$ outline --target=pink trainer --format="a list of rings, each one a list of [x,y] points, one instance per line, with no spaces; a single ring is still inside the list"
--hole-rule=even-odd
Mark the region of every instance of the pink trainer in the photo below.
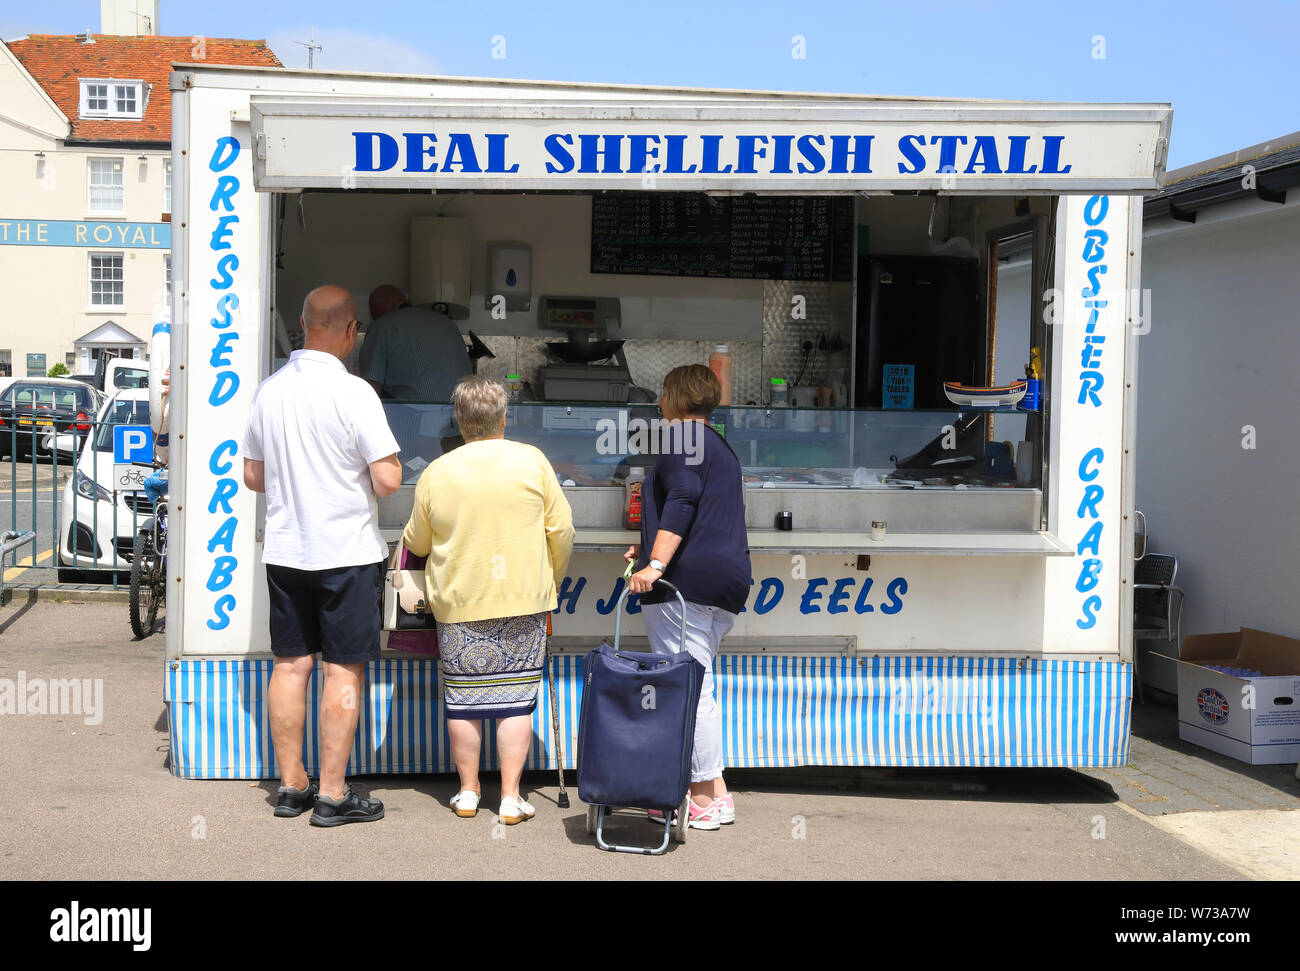
[[[731,824],[735,822],[735,811],[733,795],[729,792],[715,801],[720,805],[719,820],[721,824]]]

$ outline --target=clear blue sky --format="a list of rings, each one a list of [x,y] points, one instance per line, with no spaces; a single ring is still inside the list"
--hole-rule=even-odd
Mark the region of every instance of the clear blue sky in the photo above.
[[[287,66],[306,66],[304,42],[316,29],[318,68],[592,81],[889,94],[1075,101],[1168,101],[1175,107],[1170,169],[1300,130],[1300,0],[1254,0],[1240,5],[1200,2],[1005,0],[895,2],[819,0],[752,0],[748,3],[664,2],[571,2],[358,0],[162,0],[160,33],[265,38]],[[99,30],[99,0],[47,0],[0,12],[0,37]],[[804,38],[806,57],[793,57],[795,35]]]

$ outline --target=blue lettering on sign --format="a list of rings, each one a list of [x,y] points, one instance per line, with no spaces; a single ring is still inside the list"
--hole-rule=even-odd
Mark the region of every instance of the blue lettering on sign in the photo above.
[[[228,460],[223,461],[221,457],[224,452],[228,452],[232,458],[238,454],[238,447],[234,440],[227,440],[216,447],[210,457],[209,469],[214,476],[222,476],[227,474],[233,469],[233,463]]]
[[[228,241],[228,237],[233,235],[233,227],[239,220],[237,215],[228,215],[219,217],[217,227],[210,236],[210,249],[215,250],[228,249],[232,246]]]
[[[754,601],[754,610],[756,614],[763,615],[775,608],[782,598],[784,590],[784,583],[778,578],[770,577],[762,580],[759,585],[759,589]]]
[[[557,591],[557,605],[554,612],[560,612],[561,607],[565,607],[564,612],[571,614],[575,613],[578,599],[587,581],[586,577],[580,577],[575,581],[570,577],[566,576],[562,581],[560,587]]]
[[[811,131],[778,134],[746,132],[651,133],[604,130],[596,132],[551,131],[540,134],[545,175],[611,176],[648,172],[670,175],[871,175],[875,132],[833,133]],[[897,139],[895,163],[899,176],[930,176],[953,173],[983,177],[1068,174],[1073,166],[1063,161],[1065,135],[980,134],[907,134]],[[352,170],[359,173],[513,174],[521,168],[510,160],[512,136],[508,133],[446,130],[400,132],[352,131]],[[210,204],[232,212],[238,179],[223,176]]]
[[[881,613],[895,615],[903,609],[903,597],[908,591],[908,581],[903,577],[895,577],[887,584],[884,604],[874,604],[868,601],[874,584],[872,578],[863,576],[861,588],[854,599],[853,590],[858,578],[850,576],[834,579],[829,595],[823,589],[831,580],[827,578],[814,578],[807,581],[798,606],[801,614],[815,614],[824,612],[830,614],[844,614],[849,612],[848,602],[852,599],[854,612],[860,615],[875,612],[878,606]],[[751,605],[755,614],[762,616],[774,610],[784,598],[785,585],[780,577],[766,577],[759,580],[751,577]],[[553,613],[577,614],[588,580],[586,576],[565,576],[557,589],[557,605]],[[625,587],[625,579],[619,576],[607,596],[597,596],[594,607],[598,615],[607,616],[615,610]],[[629,595],[625,602],[625,614],[634,615],[642,611],[639,595]],[[210,543],[210,551],[216,547],[218,538],[225,541],[228,528],[224,525]]]
[[[827,612],[831,614],[847,613],[850,609],[841,602],[849,597],[849,591],[854,582],[854,577],[844,577],[836,581],[827,603]]]
[[[1098,586],[1103,563],[1099,556],[1104,527],[1097,507],[1104,497],[1104,488],[1093,480],[1097,479],[1104,456],[1102,448],[1093,448],[1084,455],[1078,467],[1078,479],[1084,484],[1083,493],[1077,512],[1079,520],[1090,519],[1095,520],[1076,545],[1076,552],[1081,558],[1086,551],[1095,554],[1081,560],[1080,571],[1074,587],[1078,593],[1088,593]],[[1093,593],[1082,602],[1082,617],[1076,619],[1076,625],[1081,629],[1089,629],[1096,625],[1096,613],[1104,603],[1099,595]]]
[[[353,170],[362,173],[384,172],[395,169],[405,154],[402,171],[412,173],[430,173],[511,174],[519,171],[518,163],[509,163],[507,155],[508,133],[487,133],[480,135],[462,132],[447,132],[441,142],[446,148],[439,160],[439,134],[431,132],[406,132],[401,134],[401,142],[391,134],[382,132],[353,131]],[[558,157],[553,139],[558,136],[549,136],[544,144],[553,157]],[[487,161],[485,168],[479,160],[484,154]]]
[[[1081,291],[1086,318],[1082,343],[1079,349],[1079,384],[1077,403],[1095,408],[1101,407],[1105,380],[1100,368],[1107,336],[1099,331],[1102,311],[1108,307],[1109,301],[1103,297],[1103,277],[1107,274],[1106,249],[1111,235],[1102,226],[1109,212],[1109,196],[1093,195],[1084,202],[1082,217],[1086,228],[1078,255],[1086,269],[1087,284]],[[1082,558],[1075,588],[1078,593],[1090,593],[1081,603],[1081,616],[1074,621],[1079,629],[1086,630],[1094,627],[1104,602],[1099,594],[1090,592],[1099,586],[1103,565],[1100,552],[1104,528],[1099,508],[1105,496],[1104,487],[1096,481],[1105,457],[1101,447],[1094,447],[1084,454],[1078,466],[1078,479],[1083,488],[1075,516],[1081,520],[1093,520],[1076,545],[1076,553]],[[1059,155],[1048,156],[1055,166]],[[1049,171],[1045,160],[1044,171]]]
[[[207,549],[210,554],[219,548],[233,554],[234,539],[237,527],[237,519],[233,516],[226,519],[210,539],[207,545]]]
[[[799,608],[801,613],[806,614],[820,612],[821,608],[817,602],[821,597],[820,588],[828,582],[827,578],[815,578],[807,581],[807,587],[800,601]]]
[[[625,581],[623,577],[619,576],[615,581],[613,590],[609,597],[603,600],[597,599],[596,607],[598,614],[607,615],[612,612],[621,596]]]
[[[548,161],[545,167],[547,174],[565,174],[572,171],[575,163],[572,154],[569,149],[573,144],[573,136],[566,134],[553,134],[546,137],[543,145],[553,161]]]
[[[360,172],[370,172],[385,171],[394,167],[398,160],[399,151],[397,141],[391,135],[375,132],[352,132],[355,142],[355,155],[354,170]],[[378,147],[378,158],[374,151]]]
[[[209,629],[216,631],[224,629],[229,625],[230,619],[229,613],[235,608],[237,602],[234,596],[227,594],[217,599],[213,607],[214,617],[206,621],[206,625]]]
[[[882,613],[893,615],[901,611],[902,605],[901,597],[907,592],[908,586],[906,578],[898,577],[890,582],[886,590],[888,601],[880,607]]]
[[[222,590],[229,586],[233,579],[233,572],[237,564],[236,557],[228,555],[223,555],[215,558],[207,583],[207,589],[214,592]]]
[[[234,440],[228,439],[218,443],[209,456],[208,469],[214,480],[207,506],[210,515],[224,514],[224,519],[207,542],[207,553],[214,554],[206,583],[207,590],[215,594],[233,585],[239,563],[233,547],[239,524],[230,501],[239,493],[239,482],[231,475],[238,449]],[[217,332],[208,354],[208,363],[213,372],[207,403],[214,408],[222,408],[233,400],[240,387],[239,376],[232,361],[233,347],[240,335],[234,328],[233,312],[240,304],[233,290],[240,263],[236,253],[225,252],[216,261],[216,273],[209,281],[210,290],[223,293],[215,300],[215,313],[210,320],[210,327]],[[207,168],[218,177],[208,202],[210,211],[222,213],[208,239],[209,252],[215,254],[233,249],[240,221],[236,211],[239,200],[240,178],[227,172],[241,154],[242,146],[235,136],[222,136],[215,141]],[[215,599],[206,626],[213,631],[226,630],[239,603],[234,593],[227,593]]]
[[[1102,356],[1101,344],[1105,342],[1105,335],[1097,333],[1100,311],[1108,305],[1108,301],[1097,299],[1101,293],[1101,276],[1107,272],[1107,265],[1101,262],[1105,257],[1105,248],[1110,236],[1105,230],[1097,228],[1107,215],[1109,207],[1108,196],[1091,196],[1084,205],[1083,216],[1085,224],[1090,228],[1085,231],[1081,259],[1091,267],[1087,272],[1089,284],[1082,292],[1085,307],[1089,312],[1080,357],[1081,367],[1078,403],[1099,407],[1101,403],[1100,391],[1104,385],[1104,379],[1098,367]]]
[[[1082,609],[1083,617],[1075,622],[1080,629],[1090,629],[1096,625],[1096,611],[1101,607],[1102,601],[1101,597],[1094,594],[1085,599],[1082,605]]]
[[[874,607],[867,600],[873,584],[872,578],[868,577],[864,579],[862,587],[855,603],[855,612],[859,614],[874,612]]]

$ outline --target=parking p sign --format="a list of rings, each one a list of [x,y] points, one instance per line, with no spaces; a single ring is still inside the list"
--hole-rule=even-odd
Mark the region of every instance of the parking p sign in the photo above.
[[[152,471],[153,453],[153,429],[147,425],[114,425],[113,430],[114,463],[113,478],[114,491],[133,491],[143,489],[143,480]],[[148,470],[140,468],[145,465]]]

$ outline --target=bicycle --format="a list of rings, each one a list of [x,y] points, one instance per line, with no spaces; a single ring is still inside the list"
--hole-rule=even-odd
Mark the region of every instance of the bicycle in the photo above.
[[[131,628],[137,638],[142,639],[153,634],[159,609],[165,604],[166,592],[167,518],[168,497],[165,492],[166,481],[155,473],[142,482],[154,503],[153,514],[142,523],[134,539],[130,578],[129,612]],[[155,468],[164,468],[155,463]]]

